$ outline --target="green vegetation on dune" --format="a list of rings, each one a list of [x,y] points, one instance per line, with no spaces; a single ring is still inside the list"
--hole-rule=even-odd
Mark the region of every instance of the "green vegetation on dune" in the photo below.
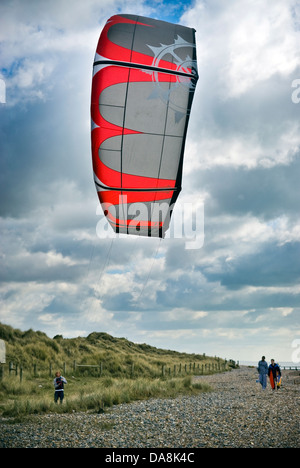
[[[24,415],[49,412],[100,411],[115,404],[125,403],[140,399],[174,397],[181,394],[209,391],[210,387],[204,383],[193,385],[192,374],[207,374],[225,369],[225,361],[219,358],[160,349],[144,344],[136,344],[124,338],[115,338],[105,333],[92,333],[86,337],[66,339],[59,334],[52,339],[42,332],[30,330],[23,332],[6,325],[0,324],[0,339],[4,340],[6,347],[6,364],[2,367],[3,373],[0,382],[0,414],[18,417]],[[55,405],[53,401],[53,378],[56,370],[61,370],[68,381],[65,391],[65,399],[63,405]]]

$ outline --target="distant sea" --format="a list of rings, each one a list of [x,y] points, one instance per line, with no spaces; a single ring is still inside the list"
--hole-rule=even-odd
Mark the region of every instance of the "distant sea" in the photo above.
[[[298,367],[299,370],[300,368],[300,362],[297,363],[293,362],[281,361],[276,361],[277,363],[278,364],[283,367]],[[258,362],[252,361],[239,361],[240,366],[241,365],[250,366],[257,366]],[[270,364],[270,361],[267,360],[267,363]]]

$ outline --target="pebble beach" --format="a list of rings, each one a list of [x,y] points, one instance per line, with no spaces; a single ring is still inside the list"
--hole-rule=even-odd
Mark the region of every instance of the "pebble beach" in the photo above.
[[[0,448],[300,448],[300,386],[296,382],[292,371],[282,371],[283,383],[279,390],[273,391],[268,383],[267,390],[262,390],[260,384],[256,382],[257,376],[256,368],[241,367],[230,372],[205,376],[195,376],[193,381],[205,381],[211,385],[213,391],[192,396],[181,396],[174,399],[153,399],[115,406],[102,414],[86,413],[36,415],[21,423],[13,423],[7,419],[0,417]]]

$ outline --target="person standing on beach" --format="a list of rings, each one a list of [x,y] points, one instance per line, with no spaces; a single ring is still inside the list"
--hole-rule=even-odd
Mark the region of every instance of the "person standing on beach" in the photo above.
[[[266,361],[265,360],[265,356],[262,356],[261,360],[259,361],[257,369],[259,374],[259,381],[261,385],[263,390],[267,389],[266,388],[267,382],[268,369],[268,365]]]
[[[54,395],[54,400],[56,404],[59,398],[60,400],[61,405],[62,404],[64,396],[64,384],[67,384],[67,382],[65,378],[63,377],[59,371],[57,371],[53,382],[55,390]]]
[[[274,359],[271,359],[271,363],[268,369],[268,376],[269,376],[272,389],[273,390],[280,388],[280,383],[279,385],[280,380],[281,372],[279,365],[276,363],[275,363]]]

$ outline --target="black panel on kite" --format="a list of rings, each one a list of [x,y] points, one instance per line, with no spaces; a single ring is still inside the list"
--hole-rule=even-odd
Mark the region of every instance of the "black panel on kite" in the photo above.
[[[91,114],[92,126],[91,132],[94,178],[97,191],[104,213],[115,232],[156,237],[164,237],[169,225],[173,208],[181,188],[183,158],[188,122],[193,98],[198,77],[197,70],[195,38],[195,30],[190,28],[144,17],[131,15],[115,15],[108,20],[100,36],[94,60],[91,105]]]

